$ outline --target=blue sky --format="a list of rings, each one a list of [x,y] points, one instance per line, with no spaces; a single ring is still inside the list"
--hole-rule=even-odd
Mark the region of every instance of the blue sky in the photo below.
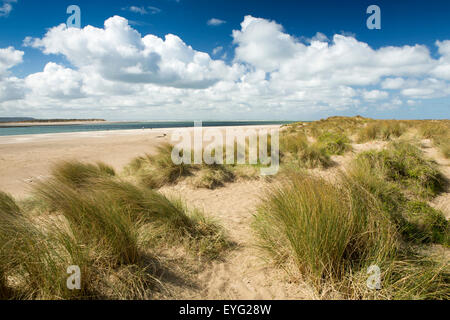
[[[347,115],[360,114],[380,118],[448,118],[450,107],[450,41],[450,18],[450,2],[434,0],[357,1],[351,0],[332,1],[200,0],[114,0],[108,1],[0,0],[0,49],[14,48],[4,52],[5,67],[0,54],[0,116],[26,115],[44,117],[98,116],[113,119],[227,119],[314,119],[338,114]],[[129,33],[118,39],[116,46],[141,46],[133,39],[134,29],[143,37],[152,35],[164,41],[166,34],[174,34],[181,42],[174,47],[168,42],[151,54],[153,43],[131,58],[121,52],[112,52],[106,43],[94,48],[99,39],[92,38],[86,27],[91,26],[104,31],[105,20],[115,16],[125,18],[127,23],[118,22],[112,37],[119,36],[124,29]],[[67,21],[66,8],[74,3],[81,8],[81,34],[57,30],[51,39],[46,32]],[[381,7],[381,30],[369,30],[366,26],[366,9],[371,3]],[[318,32],[327,38],[315,38],[330,47],[328,52],[308,49]],[[90,47],[73,50],[68,39],[65,48],[61,37],[85,38],[78,44]],[[406,62],[389,63],[392,57],[402,56],[404,51]],[[252,16],[246,20],[254,29],[244,30],[242,24],[246,16]],[[209,54],[208,61],[197,62],[202,53]],[[368,79],[348,80],[369,72]],[[364,60],[365,46],[370,48],[370,59]],[[353,50],[351,38],[358,40],[357,49]],[[259,34],[256,30],[267,30],[267,38]],[[320,66],[329,62],[329,74]],[[354,72],[341,77],[343,72],[354,68]],[[206,23],[213,18],[219,22],[214,25]],[[32,40],[24,47],[24,40],[28,36]],[[289,54],[279,51],[285,44]],[[392,52],[382,51],[386,47],[394,48]],[[174,58],[172,49],[181,54]],[[52,87],[48,92],[42,82]],[[199,54],[195,58],[189,47]],[[377,63],[373,68],[364,64]]]

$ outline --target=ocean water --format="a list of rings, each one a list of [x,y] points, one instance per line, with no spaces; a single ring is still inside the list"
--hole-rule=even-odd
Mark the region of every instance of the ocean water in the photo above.
[[[50,125],[28,126],[25,124],[19,127],[0,127],[0,136],[26,135],[35,134],[62,133],[98,131],[119,130],[147,129],[170,128],[193,127],[195,123],[188,121],[184,122],[178,121],[158,121],[156,122],[131,122],[109,123],[86,124],[70,125]],[[291,121],[203,121],[203,127],[228,126],[242,126],[257,125],[288,124],[293,122]]]

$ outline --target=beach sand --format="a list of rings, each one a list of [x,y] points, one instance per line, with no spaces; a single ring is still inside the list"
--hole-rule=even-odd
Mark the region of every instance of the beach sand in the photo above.
[[[113,166],[119,173],[127,163],[135,157],[147,153],[152,153],[158,145],[164,142],[170,142],[171,133],[180,129],[171,128],[169,129],[149,129],[85,132],[8,136],[0,136],[0,190],[11,194],[16,197],[21,198],[25,197],[36,180],[48,176],[52,165],[61,160],[77,160],[85,162],[94,162],[101,161]],[[279,128],[279,125],[265,125],[263,126],[250,126],[230,127],[235,129],[258,128]],[[181,130],[192,132],[193,128],[182,128]],[[227,127],[217,127],[224,132]]]

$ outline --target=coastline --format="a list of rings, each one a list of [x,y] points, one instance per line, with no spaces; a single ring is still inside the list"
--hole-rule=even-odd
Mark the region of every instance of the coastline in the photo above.
[[[100,125],[119,124],[127,124],[134,123],[138,124],[157,123],[174,123],[193,122],[195,121],[177,120],[159,120],[137,121],[131,121],[133,120],[125,121],[99,121],[72,121],[50,122],[32,122],[34,121],[26,122],[0,122],[0,128],[17,127],[24,127],[47,126],[60,126],[83,125],[95,125],[102,124]],[[220,121],[210,120],[206,120],[202,122],[218,123],[225,122],[232,122],[237,123],[241,122],[246,123],[250,123],[252,122],[259,123],[268,122],[266,123],[277,122],[290,122],[286,120],[276,120],[272,121],[268,120],[230,120]]]
[[[57,126],[78,125],[101,124],[107,124],[116,123],[118,122],[108,121],[72,121],[50,122],[34,122],[30,121],[32,122],[0,122],[0,128],[5,127],[23,127],[44,126]]]

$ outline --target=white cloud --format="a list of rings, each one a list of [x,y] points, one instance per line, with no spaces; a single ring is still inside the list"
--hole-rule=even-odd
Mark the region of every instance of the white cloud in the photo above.
[[[297,43],[291,36],[284,33],[282,26],[274,22],[259,18],[255,18],[251,16],[246,16],[241,24],[241,30],[233,30],[232,34],[234,42],[237,46],[235,60],[251,64],[257,68],[268,72],[273,71],[281,67],[281,64],[294,57],[296,52],[303,51],[305,47],[302,43]]]
[[[401,91],[401,94],[410,98],[439,98],[444,97],[450,95],[450,84],[445,81],[433,78],[427,78],[422,80],[412,79],[408,80]]]
[[[0,79],[0,106],[2,102],[16,100],[21,99],[25,97],[25,88],[22,80],[15,77],[12,77],[4,79]]]
[[[219,19],[216,18],[212,18],[207,21],[207,25],[212,26],[218,26],[226,23],[226,21]]]
[[[246,16],[241,25],[241,31],[233,31],[234,42],[237,46],[236,51],[236,61],[247,63],[266,72],[275,72],[274,77],[291,81],[297,80],[309,85],[310,84],[322,85],[326,83],[359,86],[370,85],[378,83],[382,77],[406,75],[420,75],[428,73],[433,62],[428,50],[425,46],[419,46],[387,47],[375,50],[363,42],[359,42],[355,38],[338,35],[334,35],[332,43],[315,40],[307,46],[284,32],[281,26],[271,21]]]
[[[314,41],[325,42],[329,41],[328,37],[324,34],[320,32],[315,33],[317,34],[309,41]]]
[[[31,89],[33,95],[44,96],[55,98],[67,99],[68,98],[74,99],[83,97],[82,89],[83,77],[80,73],[74,70],[64,67],[50,61],[44,68],[43,72],[32,74],[25,79],[25,83],[28,88]]]
[[[450,40],[446,40],[441,42],[437,40],[436,45],[438,46],[438,50],[441,55],[439,62],[436,66],[432,72],[433,75],[439,78],[447,80],[450,80]]]
[[[248,118],[259,115],[288,118],[320,112],[333,112],[346,110],[384,110],[400,107],[406,101],[405,106],[413,105],[414,101],[450,96],[449,74],[446,70],[450,64],[450,41],[437,42],[439,58],[432,58],[426,45],[394,46],[375,49],[351,36],[338,34],[329,38],[319,33],[310,40],[287,34],[281,25],[273,21],[247,16],[242,21],[240,30],[234,30],[232,34],[235,47],[233,63],[229,64],[218,58],[224,51],[220,46],[213,49],[213,59],[209,54],[195,50],[176,35],[169,34],[162,38],[149,34],[143,36],[130,26],[126,19],[116,16],[106,20],[103,28],[88,26],[82,29],[67,28],[63,25],[52,28],[40,39],[27,38],[23,44],[42,50],[46,54],[63,55],[72,66],[67,67],[51,62],[46,65],[43,71],[21,79],[10,77],[10,69],[22,61],[23,52],[10,48],[0,49],[0,76],[5,78],[0,84],[0,110],[17,106],[31,110],[87,110],[85,111],[129,116],[133,114],[150,114],[168,118],[179,117],[198,118],[214,116],[218,118]],[[10,100],[22,97],[20,105]]]
[[[22,80],[11,76],[11,72],[10,69],[19,64],[22,63],[23,59],[24,52],[19,50],[15,50],[12,46],[7,48],[0,48],[0,103],[13,100],[20,99],[24,97],[24,89]]]
[[[376,100],[385,99],[389,96],[387,92],[378,90],[373,90],[369,91],[363,91],[363,94],[362,94],[365,100]]]
[[[26,39],[25,44],[33,47],[42,49],[45,54],[63,54],[77,69],[98,73],[107,80],[135,83],[153,83],[161,85],[185,88],[204,88],[212,85],[224,77],[234,78],[237,70],[227,67],[222,60],[212,60],[208,54],[194,50],[183,42],[178,36],[169,34],[163,39],[153,35],[142,37],[137,31],[130,27],[127,20],[117,15],[105,21],[104,29],[88,26],[83,29],[67,28],[64,24],[50,29],[42,39]]]
[[[148,13],[155,14],[161,12],[161,9],[158,8],[153,6],[145,6],[147,7],[141,6],[129,6],[131,7],[126,7],[121,10],[124,10],[129,11],[135,13],[142,14],[140,15],[145,15],[150,14]]]
[[[219,53],[223,50],[223,47],[221,46],[217,46],[219,47],[215,47],[212,52],[214,54],[212,55],[217,55]]]
[[[9,48],[0,48],[0,79],[9,72],[8,71],[8,70],[18,64],[22,63],[23,59],[24,52],[22,51],[16,50],[12,47],[7,47]]]
[[[13,9],[11,3],[15,3],[18,1],[16,0],[2,0],[0,4],[0,17],[7,17]]]
[[[402,78],[388,78],[384,80],[381,85],[383,89],[387,89],[394,90],[402,88],[405,83],[405,80]]]

